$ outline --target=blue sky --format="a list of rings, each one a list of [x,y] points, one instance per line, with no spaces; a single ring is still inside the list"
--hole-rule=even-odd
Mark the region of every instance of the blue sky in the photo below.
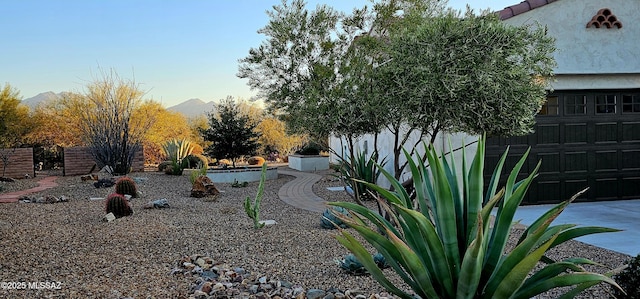
[[[269,22],[265,12],[281,0],[56,0],[6,0],[0,5],[2,40],[0,48],[0,85],[7,83],[18,90],[23,98],[32,97],[42,92],[82,91],[85,85],[97,77],[101,69],[113,69],[123,78],[134,79],[147,92],[147,97],[162,103],[168,107],[192,98],[199,98],[205,101],[222,99],[229,95],[239,98],[248,99],[255,94],[242,79],[236,77],[238,60],[246,56],[250,48],[259,46],[264,37],[255,32]],[[308,7],[313,8],[320,2],[344,11],[370,4],[368,0],[308,0]],[[471,8],[496,10],[519,3],[519,0],[489,0],[472,2]],[[448,6],[462,10],[470,0],[450,0]]]

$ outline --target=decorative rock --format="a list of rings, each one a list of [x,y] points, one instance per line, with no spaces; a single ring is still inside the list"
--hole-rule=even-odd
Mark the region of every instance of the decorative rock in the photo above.
[[[116,219],[115,215],[113,213],[109,213],[105,215],[103,219],[106,222],[110,222]]]
[[[207,196],[217,196],[220,192],[215,186],[209,177],[205,176],[198,176],[193,184],[191,192],[191,197],[201,198]]]
[[[278,223],[274,220],[261,220],[258,222],[265,225],[263,226],[271,226],[276,224]]]
[[[306,292],[306,298],[309,299],[319,299],[325,296],[326,294],[327,293],[323,290],[317,289],[311,289]]]
[[[170,207],[168,202],[167,199],[163,199],[165,198],[156,200],[146,203],[143,207],[145,209],[151,209],[158,208],[156,209],[168,208]]]
[[[84,175],[80,177],[81,181],[96,181],[98,180],[98,176],[94,174],[87,174],[89,175]]]

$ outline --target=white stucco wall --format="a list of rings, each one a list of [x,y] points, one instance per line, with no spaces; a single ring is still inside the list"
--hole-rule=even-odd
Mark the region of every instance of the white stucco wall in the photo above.
[[[434,144],[439,152],[450,152],[449,139],[451,140],[451,144],[454,149],[460,148],[463,143],[468,145],[466,148],[467,159],[472,159],[476,152],[478,136],[472,136],[465,134],[440,134]],[[386,162],[385,169],[393,174],[393,155],[394,135],[387,131],[383,131],[378,137],[378,148],[381,159],[386,157]],[[373,153],[374,149],[373,135],[366,135],[357,139],[354,143],[356,150],[362,152],[366,152],[369,156]],[[329,141],[330,147],[339,155],[345,154],[345,158],[349,154],[346,140],[341,140],[335,137],[331,137]],[[417,139],[419,134],[413,134],[406,144],[407,147],[412,147],[418,141],[418,153],[424,154],[423,143]],[[458,168],[462,166],[462,160],[461,151],[456,151],[455,155]],[[381,179],[379,180],[378,184],[384,187],[389,187],[390,183],[381,175]],[[410,171],[407,169],[400,178],[402,182],[410,177]],[[331,155],[331,163],[338,163],[339,159],[335,155]],[[402,153],[400,156],[400,163],[407,162]],[[408,152],[412,148],[406,148]],[[427,142],[430,140],[423,140]]]
[[[556,50],[555,57],[558,64],[555,73],[560,74],[640,74],[640,21],[640,0],[609,0],[605,1],[593,0],[559,0],[505,20],[507,24],[515,25],[532,24],[537,21],[546,25],[549,35],[556,37]],[[587,24],[598,11],[608,7],[622,24],[622,28],[586,28]]]

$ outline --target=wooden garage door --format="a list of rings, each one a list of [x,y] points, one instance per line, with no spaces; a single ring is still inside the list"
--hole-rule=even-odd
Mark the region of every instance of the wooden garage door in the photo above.
[[[523,204],[556,203],[569,198],[578,191],[588,187],[589,191],[578,201],[591,201],[633,199],[640,199],[640,90],[625,90],[623,91],[559,91],[548,96],[548,100],[538,116],[534,134],[526,136],[506,138],[490,137],[487,141],[485,176],[488,180],[495,165],[508,145],[510,148],[505,170],[510,170],[526,150],[531,147],[528,160],[522,171],[521,179],[534,169],[539,160],[543,161],[538,175]]]

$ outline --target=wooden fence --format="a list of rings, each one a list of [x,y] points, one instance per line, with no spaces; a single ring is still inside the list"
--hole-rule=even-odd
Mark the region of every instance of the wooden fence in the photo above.
[[[35,170],[33,148],[11,148],[7,149],[0,149],[0,157],[7,157],[6,169],[3,176],[18,179],[23,178],[27,175],[31,177],[35,176]],[[87,147],[71,147],[63,149],[63,175],[68,176],[89,174],[92,170],[95,172],[99,171],[93,158],[90,154]],[[140,172],[144,171],[144,160],[143,147],[135,155],[132,167],[132,172]],[[0,176],[2,176],[2,170],[6,165],[0,158]]]
[[[93,168],[94,173],[95,172],[99,171],[93,158],[89,152],[87,147],[72,147],[68,148],[64,148],[64,152],[63,156],[64,162],[64,166],[63,175],[65,176],[82,175],[89,174]],[[136,152],[132,166],[132,172],[139,172],[144,171],[144,159],[143,148]]]
[[[0,149],[0,157],[4,158],[8,158],[6,165],[2,159],[0,159],[0,176],[8,177],[17,179],[21,178],[25,178],[26,175],[33,177],[35,176],[35,172],[33,154],[33,148],[10,148],[8,149]],[[1,170],[1,169],[5,167],[6,166],[5,171],[3,176]]]

